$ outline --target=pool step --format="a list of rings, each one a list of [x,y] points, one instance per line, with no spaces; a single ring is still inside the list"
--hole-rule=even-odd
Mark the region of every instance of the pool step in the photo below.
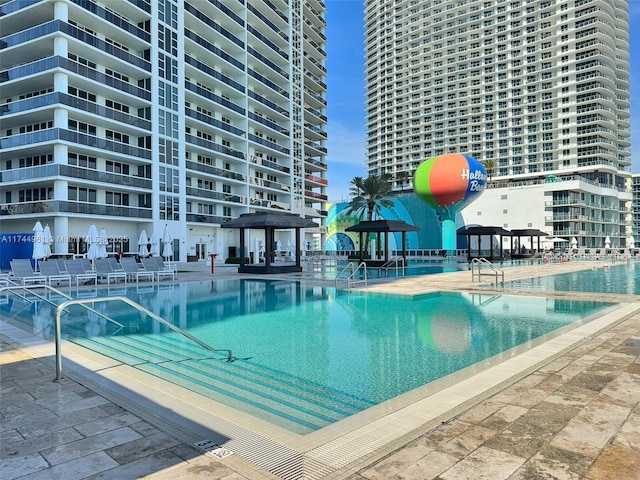
[[[121,335],[110,337],[98,337],[75,339],[73,341],[88,348],[204,395],[300,433],[307,433],[372,406],[373,402],[318,385],[273,369],[267,368],[249,360],[238,359],[231,363],[224,361],[224,356],[216,355],[198,346],[146,335]]]

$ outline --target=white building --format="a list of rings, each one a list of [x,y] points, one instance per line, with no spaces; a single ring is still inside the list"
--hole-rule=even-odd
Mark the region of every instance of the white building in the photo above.
[[[412,172],[427,158],[449,152],[467,153],[484,163],[490,174],[490,187],[479,200],[462,211],[466,225],[499,225],[507,229],[536,228],[558,237],[576,237],[579,247],[603,247],[605,238],[609,235],[612,247],[624,247],[631,221],[630,160],[629,29],[627,0],[365,0],[368,156],[367,167],[369,174]]]
[[[105,229],[110,239],[109,251],[136,251],[140,231],[162,235],[166,225],[173,238],[176,259],[205,258],[210,253],[237,256],[238,234],[219,228],[222,223],[243,213],[271,210],[290,212],[316,221],[318,230],[305,232],[305,242],[324,234],[326,191],[325,10],[323,0],[264,0],[243,2],[220,0],[0,0],[0,233],[30,233],[36,220],[49,224],[56,240],[55,253],[86,252],[84,238],[91,224]]]

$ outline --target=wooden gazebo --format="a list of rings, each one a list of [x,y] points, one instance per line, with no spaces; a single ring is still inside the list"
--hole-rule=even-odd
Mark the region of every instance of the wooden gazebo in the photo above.
[[[237,228],[240,232],[240,263],[238,273],[254,273],[267,274],[297,272],[302,272],[300,260],[301,245],[300,230],[304,228],[318,228],[317,223],[294,214],[275,212],[258,212],[254,213],[246,213],[221,225],[221,228]],[[273,254],[276,245],[275,236],[275,230],[289,230],[295,228],[295,262],[289,263],[276,263]],[[264,230],[265,246],[265,262],[257,264],[245,264],[246,245],[245,234],[246,229]]]
[[[359,258],[360,262],[364,262],[369,266],[377,267],[381,266],[389,261],[388,237],[389,233],[402,232],[402,257],[406,265],[406,233],[412,231],[419,231],[419,228],[400,220],[375,220],[373,221],[362,221],[357,224],[345,229],[346,232],[359,232]],[[363,234],[368,233],[384,234],[384,260],[366,259],[365,261],[363,248],[365,247],[363,240]]]

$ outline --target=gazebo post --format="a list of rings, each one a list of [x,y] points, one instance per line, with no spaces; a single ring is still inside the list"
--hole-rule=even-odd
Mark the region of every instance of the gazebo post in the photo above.
[[[244,228],[240,228],[240,263],[239,263],[241,267],[245,265],[244,258],[245,260],[245,253],[244,255],[245,249],[245,230]]]

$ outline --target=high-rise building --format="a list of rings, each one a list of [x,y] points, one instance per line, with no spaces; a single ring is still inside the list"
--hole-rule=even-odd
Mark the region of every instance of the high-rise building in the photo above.
[[[245,1],[205,0],[1,0],[0,11],[0,233],[30,233],[36,221],[49,224],[55,240],[55,253],[80,253],[87,250],[84,238],[91,224],[104,228],[110,240],[109,251],[136,251],[140,231],[161,235],[166,227],[173,238],[176,259],[206,258],[209,253],[233,254],[239,237],[219,225],[243,213],[267,211],[290,212],[316,221],[318,228],[305,233],[307,243],[324,235],[327,197],[326,160],[325,8],[323,0],[267,0]]]
[[[537,228],[554,236],[576,238],[580,247],[602,247],[608,235],[612,247],[624,246],[630,224],[630,122],[628,1],[619,0],[365,0],[367,111],[367,168],[369,175],[412,173],[422,161],[433,156],[451,152],[468,154],[483,162],[489,174],[489,187],[480,199],[461,213],[467,225],[494,225],[509,228]]]

